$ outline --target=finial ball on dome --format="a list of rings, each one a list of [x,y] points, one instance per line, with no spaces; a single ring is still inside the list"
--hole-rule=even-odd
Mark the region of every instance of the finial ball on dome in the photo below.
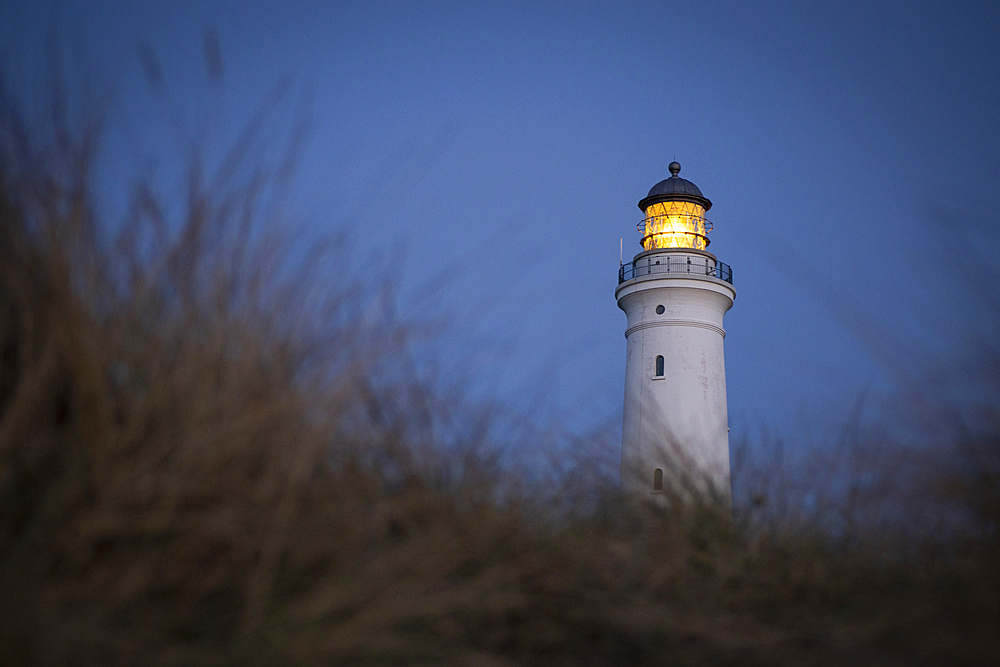
[[[674,161],[668,165],[668,169],[673,176],[677,176],[681,170],[681,166],[678,162]]]

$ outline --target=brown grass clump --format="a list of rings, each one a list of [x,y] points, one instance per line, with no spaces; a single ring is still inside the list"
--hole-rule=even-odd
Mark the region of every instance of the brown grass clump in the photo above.
[[[532,473],[561,487],[540,488],[495,462],[489,440],[445,395],[398,369],[409,348],[404,328],[379,314],[348,281],[324,290],[319,256],[294,264],[276,248],[260,216],[262,172],[234,169],[210,181],[192,169],[185,206],[173,216],[147,183],[135,186],[130,219],[116,227],[99,220],[91,174],[98,128],[37,134],[4,96],[0,113],[0,664],[102,664],[185,665],[270,664],[659,665],[986,664],[1000,655],[1000,590],[997,575],[996,464],[942,478],[940,488],[970,527],[948,541],[895,540],[869,533],[846,540],[809,519],[782,525],[750,511],[730,521],[725,503],[675,500],[656,506],[630,503],[577,462],[571,475]]]

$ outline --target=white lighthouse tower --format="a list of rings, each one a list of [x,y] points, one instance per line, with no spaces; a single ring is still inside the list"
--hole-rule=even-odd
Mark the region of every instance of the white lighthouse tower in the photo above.
[[[627,346],[621,472],[622,490],[644,495],[661,494],[680,482],[687,490],[714,491],[730,496],[730,474],[723,318],[735,299],[731,269],[706,250],[712,225],[704,216],[712,204],[692,182],[679,177],[680,163],[669,164],[670,177],[656,184],[638,204],[645,216],[640,225],[642,251],[620,268],[616,300],[627,316]]]

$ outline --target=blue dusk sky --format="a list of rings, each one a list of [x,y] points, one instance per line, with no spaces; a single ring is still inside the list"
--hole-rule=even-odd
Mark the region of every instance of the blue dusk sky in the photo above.
[[[793,428],[804,420],[843,419],[861,395],[892,395],[906,371],[947,362],[971,337],[995,335],[998,323],[971,286],[997,274],[1000,135],[1000,3],[992,2],[499,2],[242,2],[5,2],[0,45],[8,76],[28,90],[43,80],[44,36],[55,28],[68,59],[72,88],[109,81],[116,101],[105,159],[111,179],[126,184],[148,155],[160,153],[167,162],[181,143],[203,137],[208,147],[230,142],[278,80],[290,74],[293,87],[269,117],[277,146],[302,108],[311,122],[288,207],[312,236],[350,234],[349,259],[359,265],[377,253],[394,279],[403,318],[440,319],[446,326],[438,345],[444,363],[470,375],[483,394],[523,408],[537,402],[581,429],[621,424],[626,320],[614,301],[621,238],[626,261],[639,250],[638,204],[675,158],[712,203],[711,251],[733,268],[737,300],[725,320],[729,411],[732,429]],[[202,38],[209,27],[218,31],[224,73],[217,85],[207,76]],[[151,90],[137,54],[145,43],[162,65],[163,89]]]

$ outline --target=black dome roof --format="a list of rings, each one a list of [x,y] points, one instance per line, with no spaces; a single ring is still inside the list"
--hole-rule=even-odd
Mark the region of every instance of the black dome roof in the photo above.
[[[661,181],[652,187],[647,196],[637,204],[642,211],[652,204],[667,201],[687,201],[701,205],[707,211],[712,205],[695,184],[678,176],[681,167],[679,163],[673,161],[669,166],[671,177]]]

